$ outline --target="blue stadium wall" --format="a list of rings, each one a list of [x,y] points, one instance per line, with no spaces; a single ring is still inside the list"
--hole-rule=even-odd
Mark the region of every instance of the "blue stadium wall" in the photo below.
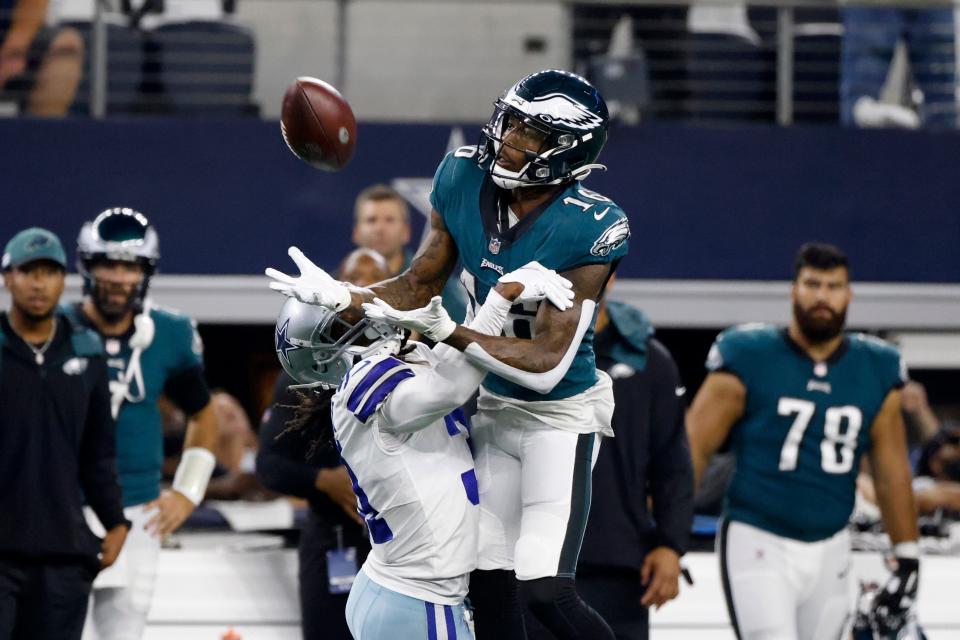
[[[783,280],[790,277],[790,259],[802,241],[816,240],[836,242],[850,253],[858,280],[901,282],[960,282],[960,137],[951,134],[764,127],[720,130],[666,126],[615,129],[601,158],[611,170],[593,175],[585,184],[617,200],[631,217],[631,253],[621,266],[621,276],[642,278]],[[296,244],[330,268],[348,251],[353,197],[363,186],[400,177],[429,179],[447,147],[451,126],[361,124],[356,155],[348,168],[337,174],[319,172],[294,159],[283,143],[276,123],[253,121],[216,122],[143,119],[109,122],[0,120],[0,237],[4,242],[17,230],[30,225],[47,226],[72,245],[80,223],[107,206],[131,205],[147,213],[160,229],[163,273],[253,274],[270,265],[287,267],[286,246]],[[463,127],[470,139],[478,126]]]

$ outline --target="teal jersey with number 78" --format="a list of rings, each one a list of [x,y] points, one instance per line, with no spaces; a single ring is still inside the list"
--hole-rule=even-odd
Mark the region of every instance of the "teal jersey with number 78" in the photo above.
[[[626,254],[630,230],[626,215],[613,201],[574,182],[558,192],[556,196],[509,228],[500,223],[507,218],[501,196],[505,193],[493,183],[484,167],[477,163],[477,148],[469,145],[448,154],[437,169],[430,200],[457,245],[464,271],[460,279],[466,289],[470,305],[475,311],[501,276],[534,260],[560,273],[590,264],[617,264]],[[541,394],[491,374],[483,382],[484,388],[499,395],[529,401],[564,399],[585,391],[597,381],[591,324],[565,377],[548,394]],[[504,335],[529,339],[534,337],[534,320],[541,302],[513,306],[505,324]]]
[[[736,458],[736,469],[726,495],[725,516],[785,537],[808,542],[829,538],[846,526],[854,505],[856,480],[862,454],[870,448],[870,428],[889,392],[904,385],[907,371],[897,350],[887,342],[865,334],[848,334],[829,360],[817,364],[789,336],[786,330],[763,324],[737,326],[722,333],[712,347],[707,362],[708,370],[728,372],[738,377],[746,388],[745,412],[730,432],[730,446]]]

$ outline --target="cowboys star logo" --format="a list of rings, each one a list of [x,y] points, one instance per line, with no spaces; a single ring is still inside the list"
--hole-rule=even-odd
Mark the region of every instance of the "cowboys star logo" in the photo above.
[[[302,348],[290,342],[288,338],[288,332],[289,318],[276,330],[275,341],[275,349],[280,357],[287,362],[288,366],[290,364],[289,355],[288,355],[290,351]]]

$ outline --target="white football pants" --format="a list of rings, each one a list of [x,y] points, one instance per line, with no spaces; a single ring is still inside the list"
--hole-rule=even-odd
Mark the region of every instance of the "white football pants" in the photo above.
[[[825,540],[809,543],[778,536],[745,523],[724,521],[717,542],[717,548],[728,609],[734,629],[741,640],[836,640],[849,637],[855,603],[854,586],[851,573],[852,563],[849,532],[844,530]]]
[[[504,403],[482,390],[471,434],[480,497],[479,556],[478,569],[514,569],[518,580],[530,580],[553,576],[570,577],[574,575],[590,506],[592,468],[597,458],[602,437],[598,431],[609,428],[613,405],[609,380],[605,378],[598,386],[575,400]]]
[[[144,504],[124,508],[125,515],[133,524],[115,564],[100,573],[94,582],[86,621],[82,640],[136,640],[142,637],[154,590],[161,542],[159,538],[143,528],[157,510],[146,511]],[[87,509],[88,523],[96,534],[103,536],[103,528],[91,511]]]

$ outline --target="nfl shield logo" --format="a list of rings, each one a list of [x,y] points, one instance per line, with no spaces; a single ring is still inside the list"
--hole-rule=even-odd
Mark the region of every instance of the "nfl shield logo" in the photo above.
[[[488,248],[491,253],[495,255],[499,253],[501,246],[501,241],[496,238],[492,238],[489,243]]]

